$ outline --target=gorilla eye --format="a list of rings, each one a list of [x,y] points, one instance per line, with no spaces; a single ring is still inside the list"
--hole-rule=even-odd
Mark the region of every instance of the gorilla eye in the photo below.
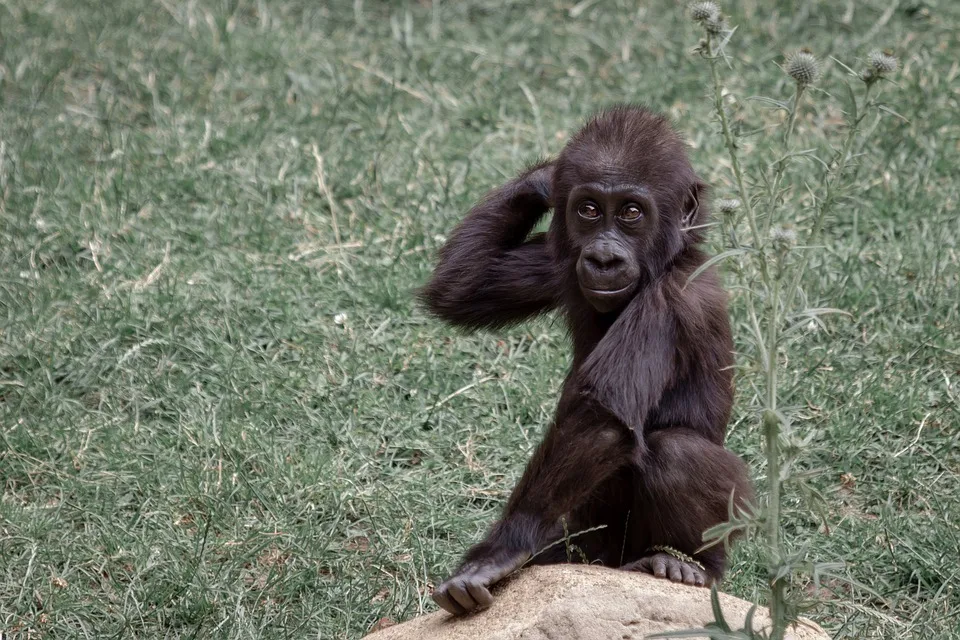
[[[600,211],[592,202],[585,202],[580,204],[577,211],[579,216],[585,219],[594,220],[600,217]]]
[[[641,209],[636,205],[631,204],[624,207],[621,212],[619,217],[623,220],[628,221],[634,221],[640,218],[643,214]]]

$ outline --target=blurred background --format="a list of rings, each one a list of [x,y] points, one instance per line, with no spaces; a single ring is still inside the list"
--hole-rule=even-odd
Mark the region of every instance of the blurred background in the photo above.
[[[0,0],[0,629],[17,637],[357,638],[376,625],[435,609],[428,594],[497,513],[551,416],[569,359],[562,322],[555,316],[510,330],[466,336],[427,317],[413,301],[447,232],[479,196],[538,158],[556,153],[589,113],[616,102],[641,102],[668,114],[690,142],[694,164],[720,197],[730,197],[730,175],[708,98],[708,68],[691,52],[700,35],[679,3],[667,0],[510,1]],[[811,615],[838,637],[958,638],[960,551],[960,273],[957,168],[960,164],[960,4],[951,0],[746,0],[723,3],[733,25],[731,91],[788,98],[782,55],[806,45],[826,62],[825,76],[798,126],[813,148],[841,130],[844,69],[875,48],[893,48],[903,68],[884,95],[893,114],[867,124],[876,128],[859,161],[856,196],[837,209],[804,284],[814,301],[852,313],[812,326],[786,366],[781,392],[809,435],[799,465],[823,497],[820,517],[787,508],[784,534],[822,560],[845,560],[854,583],[830,580],[807,591],[824,602]],[[743,371],[728,443],[763,477],[761,435],[751,407],[752,372]],[[758,544],[747,540],[737,548],[724,590],[749,599],[764,592]],[[779,114],[751,101],[739,111],[745,129],[778,126]],[[747,331],[734,291],[734,331]],[[768,143],[762,134],[747,139],[746,155]]]

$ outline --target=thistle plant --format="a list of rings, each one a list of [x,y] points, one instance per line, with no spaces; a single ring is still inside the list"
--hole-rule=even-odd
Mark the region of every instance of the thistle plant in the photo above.
[[[815,83],[819,80],[821,74],[819,61],[808,49],[803,49],[787,57],[785,72],[796,82],[798,92],[806,87]]]
[[[732,196],[717,201],[725,247],[716,260],[732,259],[734,272],[751,331],[739,340],[747,346],[742,352],[753,355],[755,368],[763,373],[757,411],[763,435],[766,464],[765,500],[748,512],[735,512],[731,504],[730,520],[704,533],[705,545],[724,543],[734,534],[762,534],[770,591],[768,599],[772,624],[763,636],[749,628],[734,632],[724,620],[714,593],[715,621],[703,632],[720,637],[768,637],[775,640],[783,638],[788,627],[795,622],[801,608],[789,588],[804,572],[814,581],[842,566],[836,563],[808,561],[805,552],[790,553],[781,540],[781,495],[786,479],[802,486],[802,479],[791,476],[791,466],[809,438],[791,428],[790,414],[779,406],[779,368],[791,345],[784,338],[793,334],[795,328],[835,309],[807,308],[802,283],[813,247],[830,239],[822,238],[824,223],[836,205],[852,188],[856,149],[862,140],[864,119],[880,112],[878,97],[881,81],[897,70],[898,61],[890,52],[871,51],[859,72],[846,67],[849,102],[844,105],[848,119],[837,147],[824,152],[795,149],[798,119],[817,84],[823,82],[823,66],[812,50],[800,49],[788,53],[782,66],[793,92],[787,100],[763,97],[762,102],[785,114],[775,149],[767,158],[752,152],[748,168],[727,104],[728,95],[720,73],[731,66],[726,52],[734,33],[715,2],[695,2],[688,13],[704,32],[695,52],[709,67],[711,99],[731,169]],[[820,172],[813,185],[808,184],[803,199],[790,187],[790,173],[799,157],[814,161]],[[813,496],[816,491],[809,487],[800,493]]]
[[[717,20],[721,14],[719,6],[714,2],[710,1],[694,2],[690,7],[690,14],[692,19],[696,22],[703,24],[713,20]]]

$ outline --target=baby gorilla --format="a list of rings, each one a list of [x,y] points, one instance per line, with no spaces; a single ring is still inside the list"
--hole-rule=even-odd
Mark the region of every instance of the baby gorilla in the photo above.
[[[526,563],[542,564],[566,561],[563,533],[597,529],[574,539],[590,561],[703,586],[723,576],[726,552],[721,544],[701,551],[703,530],[727,520],[730,495],[738,506],[753,499],[745,465],[723,445],[733,397],[731,338],[725,294],[712,267],[690,281],[690,277],[708,258],[698,247],[706,217],[705,188],[688,161],[682,141],[664,117],[638,107],[618,107],[599,114],[577,133],[556,159],[537,165],[489,194],[471,210],[442,249],[436,271],[420,297],[432,314],[469,329],[505,326],[559,307],[572,336],[573,358],[553,422],[510,497],[502,515],[483,540],[468,551],[462,565],[433,592],[434,601],[451,613],[463,614],[493,602],[488,587]],[[531,235],[532,229],[551,207],[555,210],[548,233]]]

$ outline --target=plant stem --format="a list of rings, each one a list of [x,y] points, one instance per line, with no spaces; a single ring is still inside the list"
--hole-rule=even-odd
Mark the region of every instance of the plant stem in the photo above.
[[[707,58],[710,64],[714,94],[714,107],[720,120],[723,136],[731,162],[739,196],[749,224],[755,248],[759,249],[761,245],[761,238],[753,210],[753,205],[745,184],[736,144],[724,106],[722,88],[717,67],[717,54],[713,48],[713,37],[707,34]],[[761,270],[766,279],[766,267],[765,260],[760,259]]]
[[[774,214],[781,204],[782,199],[779,193],[780,186],[785,173],[788,157],[791,147],[791,141],[801,100],[806,86],[798,83],[790,108],[783,138],[783,156],[774,165],[774,175],[770,183],[769,196],[769,209],[764,228],[765,235],[769,234]]]
[[[783,273],[770,274],[762,240],[752,201],[744,179],[736,144],[723,103],[722,87],[717,66],[718,53],[713,50],[713,39],[707,34],[707,56],[710,64],[714,93],[714,106],[720,120],[723,136],[731,162],[737,188],[752,236],[764,287],[768,293],[767,335],[764,341],[752,300],[748,297],[749,312],[758,335],[759,347],[764,353],[766,392],[763,423],[766,444],[768,499],[766,516],[767,528],[768,568],[771,584],[770,611],[772,621],[771,640],[783,640],[788,622],[785,597],[785,580],[775,580],[782,558],[779,533],[781,492],[779,435],[780,420],[777,408],[778,349],[780,314],[780,280]],[[785,158],[777,162],[768,201],[769,209],[765,230],[769,233],[770,220],[779,202],[778,192],[785,170]],[[788,151],[803,88],[798,87],[784,135],[785,155]]]
[[[781,295],[780,284],[784,272],[779,267],[775,276],[769,284],[769,304],[766,369],[766,405],[763,417],[766,445],[768,494],[767,517],[767,542],[769,558],[768,570],[771,582],[770,614],[772,623],[771,640],[779,640],[784,637],[788,621],[785,605],[785,580],[775,580],[781,560],[780,540],[779,536],[781,495],[779,436],[781,422],[777,410],[777,395],[780,312],[779,304]],[[798,83],[789,113],[783,138],[783,156],[775,163],[774,174],[769,187],[768,210],[763,232],[768,236],[775,214],[782,202],[780,188],[785,172],[800,103],[806,86]]]
[[[817,209],[814,224],[806,244],[811,247],[818,239],[821,232],[825,218],[835,204],[837,188],[845,172],[853,146],[862,122],[868,111],[870,93],[873,85],[868,83],[865,91],[862,108],[858,110],[858,116],[850,125],[835,166],[832,172],[828,173],[825,191]],[[789,313],[809,260],[809,250],[804,250],[801,254],[800,260],[796,268],[789,288],[786,293],[784,309]]]
[[[779,300],[781,271],[773,281],[770,299],[767,352],[767,393],[764,423],[767,442],[767,454],[769,494],[767,516],[771,579],[775,576],[781,559],[779,537],[780,482],[779,473],[780,466],[779,435],[781,421],[776,411],[777,399],[777,359],[780,321],[778,304]],[[837,191],[849,162],[851,152],[869,103],[869,96],[872,86],[868,83],[862,108],[850,126],[833,170],[828,173],[824,195],[819,204],[812,229],[806,244],[811,245],[819,238],[826,216],[831,210],[836,201]],[[772,583],[770,612],[772,623],[770,640],[783,640],[788,622],[784,607],[785,581],[777,580]],[[785,295],[783,312],[788,313],[800,288],[800,283],[809,260],[809,251],[803,251]],[[802,88],[798,87],[797,97],[784,140],[788,144]],[[777,201],[778,179],[771,193],[771,204]],[[776,179],[783,174],[778,171]]]
[[[787,623],[784,598],[784,580],[775,580],[781,560],[779,535],[781,490],[780,473],[780,454],[779,443],[780,419],[777,410],[777,398],[780,280],[779,275],[773,279],[769,298],[766,370],[766,405],[763,416],[763,420],[766,443],[768,496],[767,513],[767,542],[769,558],[769,572],[771,583],[770,617],[772,621],[771,640],[779,640],[783,638]]]
[[[789,611],[786,594],[791,574],[781,575],[785,556],[781,547],[780,526],[782,490],[780,436],[783,423],[778,408],[778,377],[780,324],[791,311],[809,260],[809,251],[803,251],[794,267],[790,268],[787,250],[775,247],[776,255],[775,269],[767,245],[774,216],[783,204],[781,188],[789,159],[792,140],[801,103],[806,87],[798,83],[790,106],[782,141],[784,154],[772,165],[772,175],[767,185],[767,215],[761,230],[740,162],[736,139],[724,106],[718,61],[722,56],[722,43],[715,48],[715,37],[708,33],[700,51],[710,64],[714,105],[731,165],[736,186],[750,231],[763,287],[766,293],[766,317],[759,318],[752,291],[746,296],[748,317],[756,336],[756,345],[765,375],[762,421],[765,443],[768,492],[765,517],[768,570],[771,590],[769,604],[771,621],[770,640],[784,640],[788,624],[795,618]],[[860,127],[869,106],[872,82],[868,82],[861,110],[854,97],[852,120],[834,165],[826,170],[824,195],[815,204],[814,221],[806,244],[811,245],[819,239],[827,215],[836,203]],[[724,219],[724,234],[735,244],[735,230],[740,220],[729,221]]]

